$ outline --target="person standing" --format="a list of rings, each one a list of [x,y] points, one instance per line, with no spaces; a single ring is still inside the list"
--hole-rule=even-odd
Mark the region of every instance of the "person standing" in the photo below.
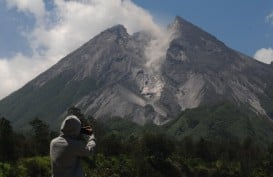
[[[96,145],[95,141],[95,137],[93,133],[92,128],[90,127],[84,129],[85,133],[89,134],[88,141],[85,143],[79,138],[81,133],[80,133],[82,128],[81,125],[81,121],[77,117],[73,115],[69,115],[64,120],[61,125],[60,131],[60,135],[52,140],[50,144],[50,155],[51,163],[52,177],[85,177],[80,163],[80,157],[85,157],[90,155]]]

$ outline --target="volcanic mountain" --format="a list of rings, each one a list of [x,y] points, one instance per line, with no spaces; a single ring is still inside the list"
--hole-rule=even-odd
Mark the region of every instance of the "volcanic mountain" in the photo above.
[[[120,25],[115,26],[102,32],[79,48],[62,59],[56,64],[15,92],[0,101],[0,113],[11,121],[15,127],[24,127],[33,117],[38,117],[53,126],[59,124],[69,107],[74,106],[79,107],[85,113],[98,119],[118,116],[140,124],[151,121],[157,124],[164,124],[178,117],[183,110],[201,107],[209,107],[228,102],[237,108],[255,116],[271,125],[271,121],[273,117],[273,71],[272,66],[261,63],[247,56],[228,47],[213,36],[180,17],[176,17],[173,23],[169,26],[167,31],[168,35],[167,39],[159,39],[146,32],[138,32],[130,35],[124,26]]]

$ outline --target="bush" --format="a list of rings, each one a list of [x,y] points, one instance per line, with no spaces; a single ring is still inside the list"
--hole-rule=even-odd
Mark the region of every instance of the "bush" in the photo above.
[[[112,157],[106,156],[105,156],[102,154],[97,154],[93,160],[95,161],[95,168],[91,170],[87,168],[85,168],[85,171],[88,177],[135,177],[136,175],[136,171],[133,165],[132,159],[129,157],[125,155],[115,156],[116,157],[110,156]],[[87,165],[88,164],[83,165],[86,167]]]
[[[10,164],[6,163],[1,163],[0,161],[0,177],[11,177],[12,175],[12,168]]]
[[[22,159],[17,163],[17,167],[15,170],[17,175],[21,177],[47,177],[51,176],[51,172],[50,159],[49,157],[31,157],[33,158],[28,158]]]

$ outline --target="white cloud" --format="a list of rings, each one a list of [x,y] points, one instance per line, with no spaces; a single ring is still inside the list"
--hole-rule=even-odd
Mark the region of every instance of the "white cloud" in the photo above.
[[[55,63],[70,52],[74,50],[100,32],[108,28],[117,24],[123,24],[127,29],[129,33],[131,33],[142,30],[150,31],[153,34],[158,35],[162,34],[161,28],[154,21],[152,16],[147,11],[136,5],[132,1],[128,0],[55,0],[53,9],[46,10],[45,5],[43,0],[6,0],[7,7],[11,8],[15,8],[19,11],[34,17],[36,21],[34,28],[29,31],[21,31],[28,40],[33,52],[32,56],[28,57],[19,53],[15,56],[11,58],[4,58],[0,59],[0,81],[1,85],[0,92],[0,98],[2,98],[20,87],[46,69]]]
[[[11,59],[4,58],[0,59],[0,80],[1,84],[0,91],[0,97],[3,97],[14,91],[23,85],[28,81],[30,80],[36,75],[47,68],[50,64],[48,60],[42,60],[40,57],[42,56],[33,55],[32,58],[29,58],[19,53]]]
[[[273,60],[273,49],[269,47],[270,48],[262,48],[256,51],[256,52],[253,57],[257,60],[267,64],[270,64]],[[273,25],[273,10],[270,14],[265,17],[265,22],[269,24]]]
[[[254,58],[257,60],[267,64],[270,64],[273,60],[273,49],[271,48],[261,48],[263,49],[259,49],[254,55]]]
[[[34,0],[36,1],[30,0],[6,0],[7,6],[10,8],[15,7],[19,10],[18,11],[31,13],[35,15],[35,17],[39,17],[40,18],[45,15],[45,5],[43,1],[44,0]]]

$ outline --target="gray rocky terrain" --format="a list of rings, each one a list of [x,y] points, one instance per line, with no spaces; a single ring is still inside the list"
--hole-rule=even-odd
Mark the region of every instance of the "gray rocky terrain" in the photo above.
[[[231,49],[211,35],[180,17],[176,18],[166,31],[166,36],[157,37],[144,31],[129,35],[124,26],[118,25],[104,31],[67,56],[63,58],[59,62],[17,91],[0,101],[0,113],[6,116],[17,126],[22,126],[29,120],[37,116],[53,124],[60,121],[68,108],[74,105],[82,109],[84,113],[99,118],[104,118],[117,116],[126,118],[143,125],[146,121],[152,121],[156,124],[163,124],[176,117],[185,109],[194,108],[204,105],[210,105],[228,101],[240,106],[244,105],[255,114],[271,119],[273,114],[273,109],[269,108],[273,100],[272,88],[273,78],[273,72],[272,65],[266,65]]]

